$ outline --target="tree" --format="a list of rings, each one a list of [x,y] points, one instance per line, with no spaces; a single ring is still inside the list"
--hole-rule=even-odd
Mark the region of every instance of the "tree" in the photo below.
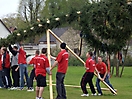
[[[128,5],[126,1],[126,0],[105,0],[97,3],[93,3],[93,4],[83,9],[83,15],[80,21],[81,21],[82,29],[82,30],[84,34],[84,38],[85,38],[87,42],[89,42],[91,46],[103,52],[107,52],[110,54],[119,52],[126,44],[127,40],[130,39],[130,36],[132,32],[131,28],[132,24],[131,11],[131,5]],[[119,76],[119,66],[117,66],[117,72],[116,76]],[[87,17],[83,17],[84,16],[89,16]]]
[[[44,6],[45,2],[45,0],[24,0],[26,1],[21,0],[19,7],[19,16],[22,17],[23,20],[27,25],[24,26],[35,24],[33,23],[37,21],[36,20],[40,18],[40,13]],[[35,37],[32,36],[29,41],[31,43],[35,43],[35,38],[37,37],[33,36]]]
[[[4,22],[4,23],[8,28],[13,27],[18,29],[22,28],[20,29],[24,29],[26,26],[26,22],[22,20],[22,18],[16,13],[11,14],[6,15],[6,17],[1,20]]]
[[[30,25],[25,29],[18,30],[17,33],[15,33],[7,37],[7,39],[1,39],[0,41],[1,46],[3,44],[7,45],[9,41],[10,42],[14,43],[15,41],[19,41],[24,39],[28,37],[31,37],[36,35],[41,34],[50,28],[50,29],[55,28],[61,26],[66,23],[72,24],[70,23],[74,22],[78,22],[80,26],[78,29],[83,32],[83,37],[91,46],[91,47],[95,48],[98,53],[99,51],[104,53],[106,52],[109,54],[107,55],[119,52],[126,44],[126,42],[130,39],[132,32],[132,28],[131,30],[132,24],[132,17],[131,19],[132,13],[132,6],[131,4],[127,4],[126,0],[102,0],[99,2],[95,2],[87,4],[80,8],[80,10],[76,9],[70,9],[72,10],[68,13],[62,14],[56,14],[48,18],[43,18],[38,22],[37,20],[34,24]],[[116,76],[119,76],[119,66],[117,66],[117,72]]]
[[[45,0],[23,0],[25,1],[21,0],[20,4],[19,5],[19,10],[18,11],[20,16],[24,19],[25,19],[26,22],[30,24],[34,24],[32,23],[34,22],[38,19],[36,18],[39,18],[40,14],[40,12],[44,6]]]

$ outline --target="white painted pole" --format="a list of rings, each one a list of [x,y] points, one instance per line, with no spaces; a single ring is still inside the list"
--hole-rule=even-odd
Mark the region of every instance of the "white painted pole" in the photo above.
[[[50,34],[48,30],[47,31],[47,56],[49,61],[50,67],[51,69],[51,65],[50,54]],[[52,75],[49,75],[49,85],[50,95],[50,99],[53,99],[53,93],[52,80]]]

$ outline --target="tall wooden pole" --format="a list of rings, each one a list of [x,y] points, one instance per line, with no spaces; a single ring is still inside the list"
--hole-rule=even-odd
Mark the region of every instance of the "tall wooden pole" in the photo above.
[[[78,59],[84,64],[86,63],[75,53],[67,46],[66,46],[69,51]],[[47,30],[61,43],[63,43],[63,41],[55,34],[49,29]],[[115,94],[117,94],[116,91],[111,88],[106,82],[101,80],[104,85],[106,85],[106,87],[107,87]],[[95,76],[98,77],[96,73],[95,72]]]
[[[51,69],[51,65],[50,54],[50,34],[48,30],[47,31],[47,56],[49,61],[50,67]],[[49,75],[49,83],[50,95],[50,99],[53,99],[53,93],[52,80],[52,75]]]

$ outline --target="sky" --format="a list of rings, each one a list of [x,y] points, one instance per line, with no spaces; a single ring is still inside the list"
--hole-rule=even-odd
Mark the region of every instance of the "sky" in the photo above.
[[[19,2],[19,0],[0,0],[0,19],[8,14],[15,13],[17,13]]]

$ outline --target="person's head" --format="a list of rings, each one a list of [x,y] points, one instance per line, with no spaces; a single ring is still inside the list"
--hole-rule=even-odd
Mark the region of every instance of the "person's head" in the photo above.
[[[13,50],[17,51],[18,49],[18,47],[17,46],[13,46]]]
[[[2,47],[1,49],[1,53],[4,54],[7,50],[7,48],[6,47]]]
[[[93,55],[93,53],[91,52],[87,52],[86,55],[86,57],[92,57]]]
[[[38,55],[40,54],[40,51],[38,50],[36,50],[35,54]]]
[[[66,47],[66,43],[61,43],[60,46],[61,49],[65,49]]]
[[[102,57],[100,56],[98,56],[98,63],[101,63],[102,61]]]
[[[47,53],[47,49],[46,48],[42,48],[41,52],[42,54],[46,54]]]

